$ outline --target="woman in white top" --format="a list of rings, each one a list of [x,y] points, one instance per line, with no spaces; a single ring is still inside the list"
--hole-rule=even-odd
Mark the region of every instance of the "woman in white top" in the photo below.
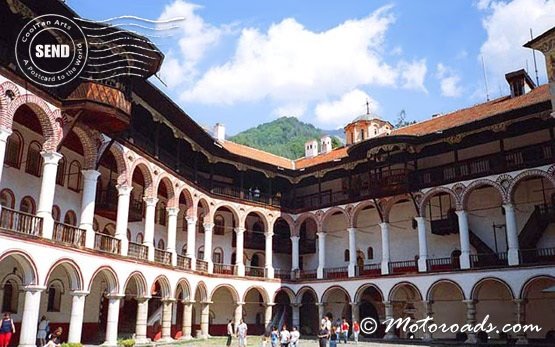
[[[281,347],[288,347],[290,341],[290,337],[291,337],[290,333],[287,329],[286,325],[284,324],[280,333],[280,341]]]
[[[298,347],[298,343],[300,338],[300,333],[295,325],[290,333],[290,347]]]
[[[45,318],[47,317],[43,315],[38,325],[37,339],[39,340],[39,344],[41,347],[45,345],[46,343],[47,336],[49,332],[49,321]]]

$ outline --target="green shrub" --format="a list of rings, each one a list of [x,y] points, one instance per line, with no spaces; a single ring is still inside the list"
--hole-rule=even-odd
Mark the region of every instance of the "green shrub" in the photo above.
[[[82,347],[84,346],[80,343],[63,343],[62,342],[61,347]]]
[[[130,338],[131,339],[126,339],[120,340],[118,341],[118,345],[122,347],[133,347],[135,344],[135,340]]]

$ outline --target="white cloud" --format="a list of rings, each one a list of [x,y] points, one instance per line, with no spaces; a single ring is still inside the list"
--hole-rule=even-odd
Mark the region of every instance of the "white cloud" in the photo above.
[[[423,92],[427,93],[427,90],[424,85],[424,82],[427,71],[426,60],[422,59],[418,61],[414,61],[410,63],[403,62],[399,63],[400,76],[402,85],[403,88],[423,91]]]
[[[464,91],[460,85],[461,79],[459,75],[457,74],[450,68],[441,63],[440,62],[437,66],[436,78],[440,81],[441,95],[447,97],[460,97]]]
[[[338,100],[322,102],[317,105],[315,109],[315,115],[318,122],[323,125],[337,128],[343,126],[354,119],[356,116],[366,113],[366,108],[365,104],[368,100],[371,113],[375,113],[378,108],[378,103],[362,90],[358,89],[354,89],[341,96]]]
[[[488,15],[483,19],[483,25],[487,33],[487,39],[481,46],[480,54],[484,57],[488,73],[490,76],[492,85],[504,83],[504,74],[518,69],[525,68],[527,60],[531,70],[533,65],[532,51],[521,46],[531,39],[529,31],[531,27],[535,36],[539,35],[553,26],[555,22],[555,0],[514,0],[510,2],[497,0],[481,0],[477,5],[479,9],[487,11]],[[538,70],[542,73],[542,77],[545,82],[544,72],[544,59],[542,53],[536,53],[538,64]]]
[[[273,110],[272,114],[277,117],[281,117],[285,116],[287,117],[294,116],[298,118],[302,117],[305,114],[307,106],[306,104],[298,103],[292,103],[294,104],[289,104],[281,106]]]

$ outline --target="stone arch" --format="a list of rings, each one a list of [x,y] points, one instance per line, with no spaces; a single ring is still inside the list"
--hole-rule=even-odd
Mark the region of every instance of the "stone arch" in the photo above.
[[[388,296],[388,301],[393,301],[394,298],[398,291],[402,289],[404,287],[408,287],[412,289],[418,296],[418,300],[422,301],[422,294],[419,289],[416,285],[412,283],[407,281],[403,281],[398,283],[393,287],[391,289]]]
[[[382,299],[382,302],[385,298],[385,297],[382,290],[376,285],[371,283],[367,283],[365,284],[360,286],[357,290],[354,298],[355,302],[359,303],[363,294],[367,289],[372,288],[376,290],[380,295]]]
[[[183,294],[183,300],[188,300],[186,301],[192,300],[191,293],[191,287],[188,280],[185,278],[181,278],[177,283],[175,290],[175,296],[177,300],[177,296],[180,291],[180,289]]]
[[[228,290],[235,302],[239,302],[240,298],[240,297],[237,291],[233,286],[226,284],[220,284],[215,287],[211,292],[209,298],[210,301],[213,301],[214,294],[220,289],[224,289]]]
[[[408,201],[410,202],[412,199],[412,197],[407,195],[398,195],[386,200],[383,207],[383,214],[384,222],[389,222],[389,218],[392,208],[398,203]],[[417,210],[415,205],[415,213],[419,214],[418,208]]]
[[[140,297],[145,297],[149,295],[147,288],[147,283],[146,279],[142,273],[138,271],[135,271],[129,275],[125,282],[123,289],[125,293],[125,291],[131,280],[135,280],[135,281],[137,288],[137,295]]]
[[[426,192],[423,196],[419,204],[419,208],[418,210],[419,216],[425,216],[425,211],[426,205],[432,197],[433,197],[441,193],[445,193],[450,195],[454,200],[456,204],[456,205],[460,205],[460,198],[455,192],[448,188],[444,187],[435,187]]]
[[[488,277],[480,279],[478,282],[476,282],[472,288],[470,297],[472,300],[476,300],[478,292],[479,292],[481,286],[490,281],[492,281],[500,284],[504,286],[507,290],[511,296],[512,300],[513,299],[515,298],[514,293],[512,289],[508,283],[501,279],[496,277]]]
[[[164,299],[172,297],[172,293],[170,283],[168,279],[165,275],[160,275],[155,278],[150,287],[150,293],[152,296],[152,291],[154,290],[156,283],[159,283],[161,292],[160,295],[161,298]]]
[[[288,224],[291,233],[292,233],[295,227],[295,222],[292,217],[288,214],[280,214],[275,219],[274,226],[276,221],[281,218],[282,219]]]
[[[347,223],[347,227],[353,226],[350,224],[351,218],[349,214],[345,209],[338,207],[333,207],[325,211],[321,219],[322,226],[326,219],[331,216],[339,213],[343,215],[346,225]]]
[[[257,209],[248,209],[250,210],[245,211],[244,218],[244,224],[243,226],[247,229],[246,223],[247,221],[247,217],[252,214],[258,216],[262,222],[266,233],[269,229],[271,221],[268,218],[263,212]]]
[[[196,298],[198,292],[200,298],[200,302],[205,302],[209,300],[208,293],[206,285],[203,281],[199,281],[201,282],[198,282],[194,293],[195,293],[194,297]]]
[[[468,199],[471,193],[476,189],[485,186],[490,186],[496,189],[499,193],[501,197],[501,201],[506,202],[506,196],[505,189],[497,182],[487,179],[480,179],[472,182],[463,190],[461,198],[461,207],[465,209],[467,208]]]
[[[131,185],[131,181],[132,177],[127,176],[130,175],[129,170],[128,163],[125,159],[123,146],[116,142],[115,142],[110,146],[109,150],[115,159],[118,176],[117,181],[118,184],[124,184]]]
[[[90,293],[93,283],[97,276],[103,276],[108,286],[107,290],[111,294],[119,294],[119,282],[118,277],[115,271],[111,267],[107,266],[102,266],[95,271],[91,277],[88,284],[88,290]]]
[[[545,179],[550,182],[555,189],[555,176],[551,175],[547,172],[542,170],[536,169],[531,170],[527,170],[521,173],[514,178],[509,186],[507,190],[506,199],[507,202],[513,203],[514,194],[519,184],[524,180],[531,177],[545,178]]]
[[[46,151],[56,151],[57,146],[61,138],[62,126],[61,119],[57,119],[59,116],[59,110],[51,111],[49,107],[43,99],[31,94],[25,94],[15,97],[8,105],[2,123],[3,127],[7,129],[12,129],[14,117],[17,110],[23,105],[29,106],[37,116],[41,125],[45,142],[42,148]]]
[[[352,211],[350,217],[350,226],[355,226],[360,213],[365,209],[369,207],[378,208],[373,200],[367,200],[360,202]]]
[[[263,287],[259,286],[251,286],[247,288],[243,294],[242,302],[246,302],[246,298],[248,294],[251,290],[256,290],[262,297],[264,303],[269,303],[269,296],[267,292]]]
[[[198,201],[194,204],[195,206],[195,211],[198,215],[201,207],[205,213],[203,222],[211,222],[212,220],[211,214],[215,213],[215,209],[211,208],[209,203],[207,199],[204,197],[202,197],[198,199]]]
[[[342,292],[346,295],[348,302],[352,302],[351,297],[349,293],[346,289],[339,285],[333,285],[329,287],[322,293],[321,300],[319,301],[323,302],[326,301],[327,297],[331,294],[329,293],[332,292],[336,290],[338,290]]]
[[[70,259],[65,258],[59,260],[51,266],[47,274],[44,282],[44,286],[48,288],[48,282],[50,281],[52,273],[60,266],[66,273],[69,279],[70,283],[71,290],[83,290],[83,276],[81,271],[78,265],[74,261]]]
[[[143,158],[137,158],[133,163],[129,172],[129,176],[128,180],[129,184],[132,184],[133,175],[135,170],[138,169],[140,170],[144,180],[145,187],[145,197],[155,197],[154,184],[154,174],[151,169],[150,163]]]
[[[84,156],[84,164],[83,169],[88,170],[95,169],[98,156],[98,151],[96,141],[96,137],[94,133],[88,128],[82,125],[77,125],[72,130],[77,136],[80,140],[83,148]]]
[[[2,112],[6,111],[8,105],[11,100],[6,94],[9,91],[13,92],[13,98],[17,97],[20,95],[20,91],[19,86],[18,86],[14,83],[12,81],[6,80],[0,84],[0,115],[4,115],[3,114]],[[2,125],[4,124],[3,122]]]
[[[306,292],[310,292],[314,297],[317,302],[319,302],[321,301],[317,293],[312,287],[308,286],[303,286],[298,290],[296,295],[295,296],[295,303],[301,304],[302,297]]]
[[[176,196],[175,192],[175,188],[173,183],[173,179],[170,175],[166,173],[162,173],[158,178],[153,187],[153,191],[156,195],[161,184],[164,184],[167,192],[168,196],[167,208],[178,207],[178,200],[179,196]]]
[[[210,217],[208,220],[209,223],[213,223],[216,211],[221,208],[225,208],[227,209],[232,213],[234,220],[237,224],[235,227],[240,226],[242,225],[244,228],[244,223],[246,218],[246,214],[243,219],[237,210],[234,206],[230,204],[225,202],[221,202],[213,207],[206,215]],[[243,223],[240,222],[243,221]]]
[[[440,279],[431,284],[427,291],[426,296],[426,300],[431,301],[433,300],[432,295],[433,297],[433,292],[439,285],[443,284],[447,284],[455,286],[460,293],[463,299],[467,299],[466,298],[464,291],[460,285],[454,281],[449,279]]]
[[[291,288],[284,286],[282,286],[276,290],[273,294],[273,297],[272,302],[276,303],[276,298],[279,293],[282,292],[286,294],[288,296],[290,303],[294,303],[296,299],[296,297],[294,292]]]
[[[182,195],[185,199],[186,204],[187,208],[187,211],[185,211],[185,215],[188,216],[194,216],[196,211],[196,207],[194,203],[192,195],[189,189],[189,187],[184,184],[181,185],[175,189],[175,194],[176,202],[177,206]]]
[[[23,282],[24,285],[35,285],[39,283],[39,277],[37,268],[34,262],[30,256],[25,252],[21,250],[8,250],[0,256],[0,262],[12,256],[18,264],[22,267],[24,271]]]
[[[302,224],[308,219],[312,219],[313,220],[317,227],[317,231],[321,231],[321,223],[317,216],[315,214],[308,212],[307,212],[298,216],[295,220],[295,228],[291,230],[292,236],[299,236],[299,232]]]
[[[555,276],[549,275],[538,275],[530,278],[523,284],[519,292],[519,299],[526,299],[526,295],[527,291],[529,288],[535,281],[544,279],[547,280],[555,281]]]

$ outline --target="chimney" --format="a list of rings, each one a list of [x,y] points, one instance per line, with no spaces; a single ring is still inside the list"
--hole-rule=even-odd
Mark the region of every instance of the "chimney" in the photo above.
[[[318,142],[315,140],[310,140],[305,143],[305,157],[313,157],[318,155]]]
[[[506,74],[505,77],[510,87],[511,93],[511,97],[515,97],[520,96],[525,94],[536,87],[535,83],[533,81],[528,74],[524,69],[519,69],[521,70],[514,71]]]
[[[331,152],[332,148],[332,142],[331,137],[326,135],[326,136],[321,137],[320,141],[321,147],[320,153],[327,153]]]
[[[540,35],[535,38],[524,45],[525,47],[537,50],[543,53],[546,61],[547,75],[549,83],[550,94],[551,98],[552,110],[551,116],[555,118],[555,26],[547,31]]]
[[[225,127],[224,125],[220,123],[216,123],[213,129],[213,137],[218,141],[224,141],[225,139]]]

